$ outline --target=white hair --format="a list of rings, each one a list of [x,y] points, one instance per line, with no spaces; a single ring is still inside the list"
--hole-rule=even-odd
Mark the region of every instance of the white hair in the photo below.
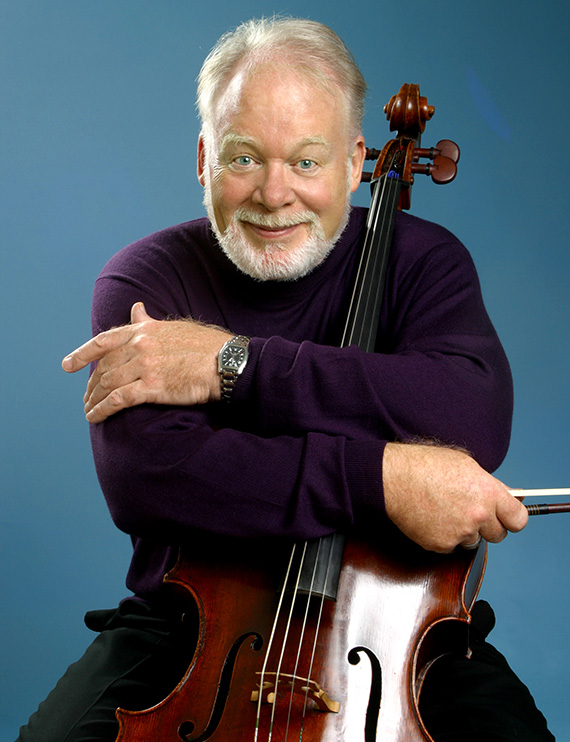
[[[349,118],[351,135],[355,137],[360,133],[366,92],[366,83],[351,53],[336,33],[326,26],[315,21],[292,18],[274,17],[247,21],[221,37],[204,62],[198,78],[197,106],[202,123],[202,133],[208,140],[216,125],[216,104],[220,96],[238,70],[244,71],[246,76],[252,73],[259,64],[277,62],[281,68],[287,66],[329,91],[340,90],[344,96]]]

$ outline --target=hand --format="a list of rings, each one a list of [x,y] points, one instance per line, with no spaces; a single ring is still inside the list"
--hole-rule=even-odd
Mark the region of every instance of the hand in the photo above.
[[[528,512],[521,502],[511,495],[504,484],[484,470],[467,454],[459,450],[428,445],[388,443],[382,460],[386,513],[402,532],[425,549],[445,553],[452,551],[458,545],[466,546],[475,543],[481,537],[490,542],[499,542],[505,538],[508,531],[518,532],[524,528],[528,519]]]
[[[75,350],[62,361],[62,368],[68,372],[75,372],[96,361],[97,365],[89,380],[84,398],[86,416],[90,422],[98,423],[122,409],[145,403],[191,405],[220,400],[220,382],[217,370],[217,356],[224,342],[233,336],[229,332],[190,320],[154,320],[148,314],[140,301],[131,308],[131,324],[102,332]]]

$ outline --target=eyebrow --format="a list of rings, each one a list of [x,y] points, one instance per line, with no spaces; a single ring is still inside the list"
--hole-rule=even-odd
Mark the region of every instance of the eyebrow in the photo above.
[[[221,152],[232,146],[248,146],[258,148],[259,146],[258,142],[254,139],[238,133],[230,131],[224,135],[221,142],[220,149]],[[311,137],[306,137],[297,143],[297,148],[300,149],[307,146],[314,145],[323,146],[328,152],[331,148],[330,144],[323,136],[315,136]]]

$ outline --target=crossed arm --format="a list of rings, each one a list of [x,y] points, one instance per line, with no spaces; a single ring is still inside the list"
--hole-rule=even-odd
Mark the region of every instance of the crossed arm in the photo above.
[[[75,372],[92,363],[98,363],[88,383],[84,399],[87,418],[91,423],[100,423],[121,410],[147,403],[183,406],[191,406],[220,401],[220,386],[217,371],[217,355],[224,342],[233,335],[228,331],[189,320],[160,321],[151,319],[140,302],[132,306],[130,324],[101,333],[74,351],[62,361],[66,372]],[[428,550],[449,552],[458,545],[474,543],[479,536],[491,542],[499,542],[511,531],[520,531],[527,523],[527,509],[510,494],[506,486],[479,466],[473,458],[462,451],[446,447],[418,444],[388,443],[384,449],[382,470],[385,506],[388,517],[409,537]]]

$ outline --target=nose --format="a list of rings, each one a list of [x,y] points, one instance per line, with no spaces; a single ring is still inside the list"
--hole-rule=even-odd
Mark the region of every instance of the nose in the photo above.
[[[285,164],[277,162],[266,163],[259,173],[259,180],[252,195],[253,202],[264,207],[270,211],[275,211],[294,202],[296,198],[295,193],[289,180],[291,176]]]

